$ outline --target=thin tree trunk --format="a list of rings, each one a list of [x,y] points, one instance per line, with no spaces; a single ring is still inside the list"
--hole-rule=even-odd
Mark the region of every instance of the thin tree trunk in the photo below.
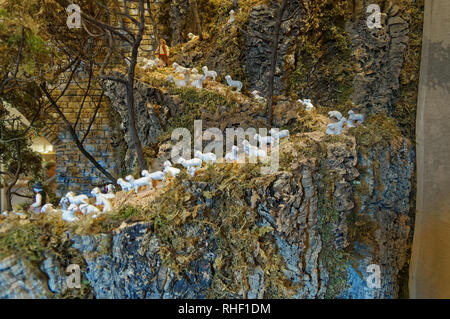
[[[193,11],[196,28],[200,38],[200,40],[203,40],[203,32],[199,15],[198,9],[197,0],[191,0],[190,3]]]
[[[284,13],[286,9],[288,0],[282,0],[282,2],[278,12],[277,19],[274,32],[272,50],[271,67],[269,76],[268,91],[267,119],[268,125],[273,125],[273,108],[274,86],[274,77],[276,69],[277,62],[278,56],[278,44],[281,26]]]
[[[135,69],[137,62],[138,51],[142,40],[145,27],[145,23],[144,0],[140,0],[139,5],[140,21],[139,30],[135,41],[132,48],[131,59],[128,74],[126,86],[127,94],[127,107],[129,118],[129,123],[131,136],[133,140],[138,160],[139,165],[141,170],[147,170],[148,166],[143,154],[142,145],[140,140],[138,134],[136,127],[135,111],[134,102],[134,89],[135,73]]]

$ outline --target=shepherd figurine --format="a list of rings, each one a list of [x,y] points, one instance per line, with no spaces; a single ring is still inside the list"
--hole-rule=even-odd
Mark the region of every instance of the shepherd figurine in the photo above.
[[[42,184],[38,182],[33,185],[33,190],[35,194],[35,198],[34,202],[30,207],[31,210],[36,213],[39,213],[42,206],[46,205],[46,194],[44,191]]]
[[[156,52],[156,56],[157,56],[159,60],[158,67],[167,67],[169,64],[169,58],[170,52],[169,48],[166,44],[166,42],[165,40],[161,38],[160,40],[160,44],[157,49]]]

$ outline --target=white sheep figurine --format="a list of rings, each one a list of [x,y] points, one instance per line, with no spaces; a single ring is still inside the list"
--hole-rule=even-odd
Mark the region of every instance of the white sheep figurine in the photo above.
[[[133,188],[132,184],[128,182],[121,178],[120,177],[117,181],[117,183],[122,189],[122,190],[127,192],[133,189]]]
[[[264,137],[259,134],[257,134],[254,136],[255,140],[259,142],[260,147],[264,145],[264,146],[269,145],[272,147],[275,146],[275,138],[271,136],[264,136]]]
[[[232,10],[229,12],[230,16],[229,19],[228,19],[226,24],[228,25],[234,23],[235,19],[235,12],[236,11]]]
[[[263,158],[267,158],[267,152],[255,146],[253,146],[246,140],[243,141],[244,149],[245,153],[251,157],[255,157],[265,159]]]
[[[210,163],[216,163],[217,159],[216,155],[212,153],[208,153],[204,154],[201,152],[197,150],[194,153],[195,158],[201,159],[203,162]]]
[[[62,219],[68,222],[73,222],[77,220],[79,219],[75,216],[75,214],[78,210],[78,206],[74,204],[71,204],[66,210],[62,210]]]
[[[188,37],[190,41],[196,40],[200,37],[196,35],[195,35],[192,33],[188,33]]]
[[[343,118],[338,122],[328,124],[327,127],[326,134],[331,135],[338,135],[342,133],[344,126],[347,120],[345,117],[341,117]]]
[[[228,74],[225,78],[229,86],[233,88],[233,87],[237,89],[238,92],[242,92],[241,91],[243,87],[243,83],[239,81],[232,80],[231,76],[229,75]]]
[[[169,82],[173,82],[178,87],[187,87],[187,86],[189,83],[189,74],[187,73],[185,73],[185,78],[183,79],[178,79],[173,76],[174,75],[169,75],[167,79]]]
[[[69,200],[70,204],[79,205],[83,204],[87,204],[89,200],[88,196],[84,195],[80,195],[76,196],[74,192],[69,192],[64,196]]]
[[[231,152],[226,154],[225,157],[225,161],[228,162],[234,162],[238,160],[238,154],[239,148],[233,144]]]
[[[190,159],[192,160],[187,160],[182,157],[181,156],[178,160],[179,165],[180,164],[187,169],[191,167],[201,167],[202,165],[202,160],[198,158]]]
[[[175,70],[175,73],[189,73],[190,71],[190,69],[185,67],[180,66],[178,63],[174,62],[172,65],[172,66]]]
[[[103,213],[107,213],[112,211],[112,205],[110,200],[115,198],[114,194],[102,194],[99,188],[94,188],[91,192],[91,193],[96,199],[96,205],[103,205]]]
[[[352,110],[348,111],[349,117],[347,124],[348,127],[354,127],[358,126],[355,124],[359,124],[359,125],[364,123],[365,118],[363,114],[357,114]]]
[[[342,115],[339,111],[330,111],[329,113],[328,111],[329,118],[332,119],[334,118],[335,119],[339,121],[341,120],[343,116]]]
[[[134,189],[136,195],[138,192],[140,187],[150,187],[152,190],[152,179],[148,177],[143,177],[139,179],[136,180],[133,178],[134,177],[130,175],[125,178],[129,183],[131,183]]]
[[[58,212],[58,210],[56,210],[52,204],[46,204],[41,208],[40,212],[42,213],[49,214],[53,214]]]
[[[205,78],[205,79],[209,77],[210,78],[214,81],[216,81],[217,76],[217,72],[215,71],[209,71],[207,66],[203,66],[203,68],[202,68]]]
[[[276,144],[280,145],[280,140],[283,138],[287,138],[289,141],[290,135],[289,130],[285,130],[279,131],[273,128],[269,131],[269,132],[274,139],[276,140]]]
[[[200,76],[199,78],[191,82],[191,86],[196,88],[198,89],[202,89],[203,87],[203,81],[205,80],[205,76]]]
[[[267,100],[259,95],[260,93],[259,91],[255,90],[250,93],[253,95],[254,99],[256,99],[258,103],[264,104],[268,101]]]
[[[83,204],[79,206],[80,211],[85,215],[93,215],[94,218],[99,214],[101,213],[99,209],[96,207],[92,205],[88,204]]]
[[[163,171],[165,174],[175,178],[181,173],[181,170],[177,168],[173,167],[172,168],[172,163],[169,161],[165,161],[164,166],[164,171]]]
[[[149,178],[153,181],[166,181],[164,172],[160,171],[155,172],[151,173],[150,174],[147,170],[143,170],[141,174],[142,174],[143,177],[145,177]]]
[[[144,58],[143,61],[143,68],[144,70],[153,69],[157,67],[159,62],[158,59],[148,59]]]
[[[312,111],[314,107],[314,105],[313,105],[311,100],[310,99],[306,99],[302,100],[300,99],[296,102],[298,102],[304,105],[305,106],[305,110],[308,112]]]

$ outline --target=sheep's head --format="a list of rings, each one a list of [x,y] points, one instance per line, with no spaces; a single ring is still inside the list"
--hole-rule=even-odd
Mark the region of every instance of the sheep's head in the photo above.
[[[231,80],[231,76],[230,75],[226,75],[228,76],[225,76],[226,81],[227,80]]]
[[[204,71],[208,71],[208,67],[207,66],[203,66],[202,69]]]
[[[101,193],[100,189],[97,187],[95,188],[91,191],[92,196],[93,195],[97,195]]]
[[[133,181],[134,181],[134,180],[133,176],[129,175],[125,177],[126,180],[130,182]]]
[[[142,176],[144,177],[149,175],[149,174],[148,170],[143,170],[141,173]]]

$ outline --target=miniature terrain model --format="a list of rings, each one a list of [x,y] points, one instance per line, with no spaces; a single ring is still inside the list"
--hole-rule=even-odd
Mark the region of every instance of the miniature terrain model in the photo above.
[[[412,0],[384,1],[380,9],[380,25],[373,28],[367,11],[370,1],[282,0],[119,1],[121,6],[105,14],[105,8],[116,6],[117,0],[81,6],[81,27],[66,9],[66,1],[55,0],[56,9],[34,0],[21,4],[5,0],[0,11],[1,62],[10,69],[1,74],[0,98],[3,105],[11,105],[29,124],[15,125],[9,108],[1,106],[1,182],[11,198],[18,195],[15,186],[20,178],[28,179],[35,188],[23,191],[30,203],[4,208],[0,217],[0,298],[286,298],[309,299],[334,298],[408,298],[409,267],[414,229],[416,185],[415,125],[424,3]],[[57,192],[50,191],[39,169],[41,156],[28,150],[33,135],[43,136],[55,147]],[[77,289],[68,286],[66,268],[75,265],[80,268],[81,284]]]

